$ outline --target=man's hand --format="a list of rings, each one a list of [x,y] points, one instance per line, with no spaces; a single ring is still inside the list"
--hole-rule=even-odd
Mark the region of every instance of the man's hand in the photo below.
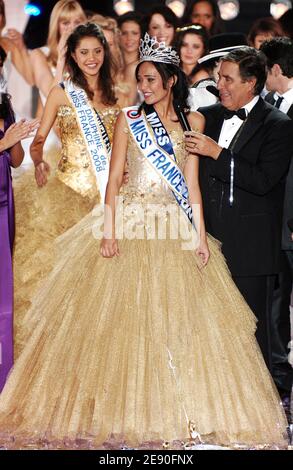
[[[185,148],[188,153],[201,156],[205,156],[213,158],[216,161],[220,154],[222,149],[214,140],[207,136],[201,133],[193,131],[187,131],[184,133],[185,139]]]

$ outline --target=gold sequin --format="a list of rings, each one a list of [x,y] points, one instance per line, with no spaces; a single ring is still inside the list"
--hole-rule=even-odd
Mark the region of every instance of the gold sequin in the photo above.
[[[58,125],[61,130],[61,136],[62,148],[61,155],[56,176],[60,180],[75,191],[83,196],[87,196],[92,199],[97,196],[98,190],[97,191],[96,179],[88,152],[84,144],[72,106],[66,105],[59,106],[57,117],[58,121]],[[114,124],[120,111],[118,106],[98,111],[105,125],[111,142],[112,141]]]

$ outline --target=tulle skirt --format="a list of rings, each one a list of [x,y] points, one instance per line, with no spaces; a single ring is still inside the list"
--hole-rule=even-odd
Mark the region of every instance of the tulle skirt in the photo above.
[[[118,448],[125,445],[137,448],[161,448],[166,440],[173,449],[187,444],[197,435],[206,444],[255,447],[259,446],[286,447],[286,421],[276,390],[255,339],[256,320],[231,279],[217,241],[209,237],[211,255],[208,265],[203,269],[194,251],[182,250],[182,240],[160,240],[120,240],[120,257],[105,259],[100,256],[100,244],[93,234],[94,218],[91,214],[56,240],[57,262],[35,297],[31,308],[23,319],[26,329],[26,346],[15,365],[0,399],[0,442],[8,447],[23,448],[28,446],[50,448]]]
[[[83,218],[93,207],[96,201],[80,195],[60,181],[55,175],[54,167],[56,167],[57,161],[56,152],[46,156],[50,160],[51,176],[46,186],[42,188],[37,187],[34,175],[34,169],[29,169],[14,180],[15,209],[16,219],[16,234],[14,250],[14,276],[15,280],[14,297],[14,345],[15,357],[18,357],[23,347],[23,342],[21,325],[25,314],[30,307],[31,301],[40,283],[51,270],[54,258],[54,251],[53,244],[56,238]]]

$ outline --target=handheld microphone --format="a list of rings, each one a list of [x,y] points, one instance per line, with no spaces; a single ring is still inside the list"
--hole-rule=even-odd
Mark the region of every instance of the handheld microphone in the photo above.
[[[183,131],[190,131],[192,130],[189,123],[185,112],[183,108],[178,102],[175,102],[173,103],[175,111]]]
[[[206,88],[207,92],[208,91],[218,98],[219,98],[219,91],[216,87],[212,85],[208,85]]]

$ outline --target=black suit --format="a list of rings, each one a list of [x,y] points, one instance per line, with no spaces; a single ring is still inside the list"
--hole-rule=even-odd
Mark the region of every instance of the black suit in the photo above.
[[[233,151],[235,161],[234,180],[234,201],[231,207],[229,203],[231,150],[227,149],[222,150],[217,160],[207,157],[200,158],[200,180],[207,231],[222,242],[222,250],[236,284],[258,318],[258,326],[257,337],[267,363],[270,367],[270,346],[267,308],[271,304],[268,294],[272,280],[268,277],[279,272],[280,264],[281,223],[285,180],[290,158],[293,153],[293,123],[288,117],[260,99],[250,113]],[[224,119],[224,107],[219,103],[199,110],[206,118],[205,134],[218,141]],[[264,310],[263,303],[267,305]]]
[[[293,378],[293,370],[288,361],[289,350],[288,345],[290,341],[291,334],[290,315],[290,301],[292,289],[293,275],[293,243],[291,237],[291,231],[288,226],[288,221],[293,218],[293,159],[292,157],[286,184],[283,217],[282,239],[281,270],[277,278],[274,293],[272,312],[272,357],[273,367],[272,372],[275,382],[279,388],[287,393],[291,391]],[[265,100],[272,104],[274,103],[274,92],[267,94]],[[293,104],[286,113],[293,120]]]

